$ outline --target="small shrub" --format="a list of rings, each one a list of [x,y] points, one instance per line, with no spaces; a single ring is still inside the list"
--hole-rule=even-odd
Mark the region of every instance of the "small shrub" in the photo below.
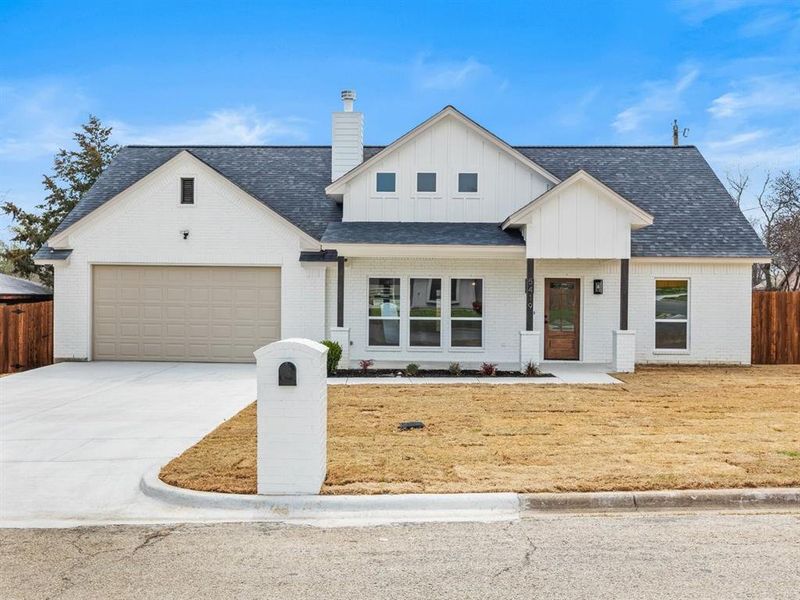
[[[329,376],[336,373],[342,354],[342,346],[337,342],[325,339],[319,342],[328,348],[327,361],[327,372]]]
[[[483,362],[480,368],[480,373],[484,376],[496,376],[497,370],[497,364],[493,363]]]
[[[539,367],[533,361],[529,361],[525,366],[523,370],[523,374],[527,377],[534,377],[539,375],[540,371]]]
[[[451,376],[456,376],[456,377],[460,376],[462,371],[460,363],[456,362],[454,362],[449,364],[448,370]]]
[[[374,360],[370,359],[363,359],[359,361],[359,363],[362,373],[366,374],[370,368],[374,365]]]
[[[409,363],[405,369],[405,375],[411,377],[417,376],[419,372],[419,365],[414,363]]]

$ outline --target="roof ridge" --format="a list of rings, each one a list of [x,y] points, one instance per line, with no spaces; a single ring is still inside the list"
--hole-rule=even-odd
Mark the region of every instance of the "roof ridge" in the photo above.
[[[248,144],[143,144],[128,144],[122,146],[128,148],[158,148],[167,149],[190,148],[252,148],[256,149],[269,148],[285,149],[290,148],[310,148],[329,149],[332,145],[316,144],[266,144],[260,145]],[[569,149],[605,149],[609,148],[624,149],[697,149],[695,144],[677,146],[671,145],[633,145],[611,144],[589,144],[585,145],[575,144],[567,144],[563,145],[553,144],[538,145],[532,144],[511,145],[514,149],[523,148],[556,149],[564,148]],[[386,144],[364,144],[363,148],[385,148]]]

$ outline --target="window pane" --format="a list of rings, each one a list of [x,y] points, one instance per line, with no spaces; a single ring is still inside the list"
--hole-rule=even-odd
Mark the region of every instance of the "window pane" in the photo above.
[[[400,315],[400,279],[396,278],[369,278],[369,315],[372,317],[396,317]]]
[[[478,347],[482,346],[482,321],[464,320],[451,320],[451,345],[455,347]]]
[[[377,192],[396,192],[396,173],[377,173],[376,180],[376,188]]]
[[[440,341],[441,321],[437,320],[420,320],[412,319],[410,322],[410,345],[415,346],[419,346],[436,347],[440,346]]]
[[[417,173],[417,192],[436,192],[436,173]]]
[[[399,329],[400,321],[397,319],[369,319],[369,345],[374,346],[399,346]]]
[[[411,279],[410,306],[410,317],[441,317],[441,279],[425,278],[418,279]]]
[[[482,315],[482,280],[478,279],[453,279],[451,282],[451,316],[454,318],[480,318]]]
[[[465,193],[476,193],[478,190],[478,177],[477,173],[459,173],[458,178],[458,191]]]
[[[656,280],[656,319],[688,319],[688,282],[685,280]]]
[[[658,349],[687,349],[687,330],[688,324],[685,322],[677,322],[673,323],[667,322],[656,322],[656,340],[655,347]]]

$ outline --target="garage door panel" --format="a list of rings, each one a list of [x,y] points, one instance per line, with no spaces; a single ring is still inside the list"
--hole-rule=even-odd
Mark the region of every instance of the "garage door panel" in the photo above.
[[[96,265],[93,270],[94,359],[143,360],[239,361],[253,362],[253,350],[280,338],[280,272],[279,268],[242,267],[162,267]]]

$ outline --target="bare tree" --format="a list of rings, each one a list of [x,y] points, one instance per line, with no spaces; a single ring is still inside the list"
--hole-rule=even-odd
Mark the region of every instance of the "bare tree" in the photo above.
[[[755,270],[753,280],[754,286],[763,280],[768,289],[797,289],[800,285],[800,171],[795,175],[788,171],[782,171],[775,179],[768,172],[757,191],[752,195],[760,215],[751,221],[760,234],[767,248],[773,257],[773,264],[761,265]],[[747,191],[752,182],[750,176],[739,169],[736,174],[727,176],[729,191],[734,202],[740,207]]]

